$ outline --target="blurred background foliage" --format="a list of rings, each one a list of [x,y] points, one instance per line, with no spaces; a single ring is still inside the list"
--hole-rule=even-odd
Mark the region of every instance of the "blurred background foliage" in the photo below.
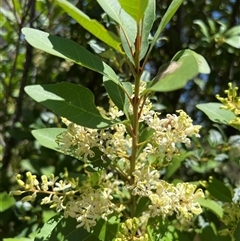
[[[62,126],[60,119],[52,113],[32,100],[24,92],[25,85],[58,83],[62,81],[81,84],[89,88],[94,93],[96,105],[107,106],[108,102],[101,75],[35,49],[25,42],[20,29],[26,26],[31,27],[74,40],[92,52],[99,53],[106,62],[112,66],[122,79],[131,80],[130,72],[121,56],[96,39],[51,1],[47,0],[1,0],[0,18],[1,30],[0,41],[1,49],[0,95],[0,151],[1,183],[0,188],[2,205],[1,210],[0,237],[25,237],[34,232],[55,213],[37,203],[33,204],[27,203],[23,204],[7,196],[8,191],[18,189],[15,179],[16,174],[28,171],[38,175],[54,173],[58,175],[63,172],[66,166],[70,172],[77,172],[80,164],[71,157],[65,156],[40,146],[34,139],[30,131],[37,128]],[[191,150],[193,154],[184,159],[181,166],[166,178],[171,181],[178,179],[186,181],[208,180],[209,176],[213,176],[225,182],[233,188],[240,185],[240,153],[239,133],[231,127],[217,125],[210,122],[206,116],[194,106],[199,103],[217,102],[215,96],[218,92],[222,97],[228,82],[232,81],[235,85],[240,86],[240,47],[239,38],[233,37],[240,33],[240,0],[224,0],[220,1],[200,0],[186,0],[166,28],[154,49],[146,67],[145,78],[151,78],[156,74],[160,66],[171,59],[177,51],[186,48],[192,49],[205,57],[211,68],[211,74],[197,76],[194,80],[190,81],[184,89],[169,93],[158,93],[153,99],[154,107],[164,115],[168,113],[174,113],[176,109],[183,109],[191,116],[195,123],[203,125],[201,139],[193,140],[194,144]],[[101,22],[108,28],[117,34],[117,28],[108,16],[103,13],[101,8],[95,0],[72,0],[71,2],[92,18]],[[156,29],[171,0],[157,0],[157,17],[152,32]]]

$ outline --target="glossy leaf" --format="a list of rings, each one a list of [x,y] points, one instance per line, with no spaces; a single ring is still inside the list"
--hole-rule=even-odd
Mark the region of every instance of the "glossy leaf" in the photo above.
[[[122,26],[120,29],[120,36],[123,48],[129,60],[134,64],[134,58],[133,58],[135,51],[135,41],[137,34],[137,30],[135,22],[132,19],[129,15],[126,15],[123,11],[120,16],[121,16]]]
[[[173,0],[167,10],[167,11],[162,18],[162,19],[158,28],[155,34],[151,43],[151,45],[149,51],[150,52],[158,40],[159,37],[162,32],[173,16],[176,12],[180,6],[182,4],[183,0]]]
[[[39,30],[28,28],[23,28],[22,31],[28,43],[34,47],[56,56],[72,61],[80,65],[102,74],[106,76],[112,80],[118,83],[118,78],[117,76],[110,66],[103,62],[95,55],[90,52],[83,47],[71,40],[51,35],[50,34]]]
[[[144,211],[146,211],[151,202],[149,198],[147,197],[139,197],[137,201],[136,209],[135,212],[134,216],[137,217],[141,216]]]
[[[209,133],[208,140],[211,146],[217,146],[221,144],[224,144],[224,141],[222,133],[221,133],[218,131],[214,129],[210,129],[212,130],[209,130]]]
[[[176,53],[172,59],[172,61],[176,61],[181,58],[185,56],[190,56],[192,55],[197,63],[198,67],[198,73],[210,74],[210,68],[207,62],[203,56],[189,49],[185,49],[187,50],[182,50]]]
[[[238,35],[239,37],[240,33],[240,26],[238,25],[239,26],[235,26],[226,31],[224,35],[226,37],[230,37],[237,36]]]
[[[210,32],[211,34],[215,34],[217,31],[216,24],[214,20],[210,18],[208,18],[207,21],[210,28]]]
[[[144,143],[150,139],[153,135],[155,131],[154,130],[154,129],[145,128],[147,127],[144,125],[140,125],[139,136],[139,143],[143,143],[144,141]]]
[[[99,39],[115,49],[121,53],[122,53],[122,50],[120,46],[121,43],[119,37],[113,33],[109,31],[100,23],[96,20],[91,19],[84,13],[79,9],[69,2],[65,0],[55,0],[59,6],[63,9],[77,22],[89,32],[95,36]]]
[[[180,51],[173,59],[178,61],[176,61],[172,62],[166,66],[163,67],[163,68],[153,81],[150,84],[146,91],[155,91],[164,92],[176,90],[184,87],[188,81],[195,77],[198,73],[199,72],[198,63],[193,55],[194,54],[189,53],[185,51]]]
[[[5,192],[1,192],[0,195],[1,204],[0,207],[0,212],[3,212],[8,209],[12,207],[12,205],[13,207],[15,203],[15,199]]]
[[[223,105],[221,103],[217,103],[211,102],[210,103],[200,104],[196,105],[196,107],[205,113],[209,118],[211,120],[214,122],[222,124],[229,124],[230,121],[236,118],[236,117],[230,110],[226,110],[219,108]]]
[[[25,91],[31,98],[40,103],[54,112],[59,116],[64,117],[73,122],[79,125],[84,126],[90,128],[96,128],[100,129],[105,128],[110,126],[114,123],[107,119],[102,116],[99,111],[96,107],[94,103],[94,97],[90,90],[82,86],[68,83],[59,83],[61,84],[41,85],[34,85],[25,87]]]
[[[198,198],[198,201],[201,206],[206,208],[210,210],[214,213],[220,218],[224,217],[223,216],[223,210],[220,204],[213,200],[208,199],[204,199],[200,198],[199,200]]]
[[[101,241],[111,241],[115,239],[119,228],[119,220],[114,216],[110,217],[107,222],[102,219],[98,220],[97,224],[94,228],[94,235]],[[98,239],[89,238],[87,241],[97,240]]]
[[[89,161],[90,165],[86,167],[86,170],[90,172],[93,172],[98,171],[107,167],[111,161],[111,159],[108,159],[110,158],[98,149],[100,148],[95,147],[91,149],[93,151],[95,155],[92,157],[89,156],[88,159],[88,163]]]
[[[209,74],[210,72],[210,68],[207,62],[203,56],[199,54],[198,54],[195,52],[190,50],[188,50],[192,53],[196,60],[198,64],[198,72],[204,74]]]
[[[237,226],[234,232],[233,237],[234,235],[235,240],[238,240],[240,236],[240,220],[238,220]]]
[[[101,219],[97,221],[97,225],[93,228],[93,232],[89,232],[85,229],[83,227],[77,228],[76,227],[78,223],[74,218],[64,218],[60,215],[56,215],[56,216],[52,218],[46,223],[44,225],[40,232],[37,236],[35,240],[36,241],[74,241],[79,240],[90,241],[94,240],[95,241],[111,241],[116,235],[118,228],[118,221],[114,217],[110,218],[107,222]]]
[[[149,0],[148,3],[148,5],[145,11],[144,16],[143,22],[142,37],[141,45],[140,60],[144,57],[149,47],[149,36],[154,22],[156,17],[156,1],[154,0]]]
[[[31,133],[39,143],[43,146],[48,148],[59,152],[64,153],[64,152],[60,150],[58,145],[56,141],[58,135],[67,130],[64,128],[43,128],[41,129],[33,130]]]
[[[123,84],[125,85],[123,86],[121,86],[108,79],[104,77],[103,80],[104,85],[107,91],[109,96],[113,102],[119,109],[120,110],[124,111],[125,114],[128,115],[130,102],[128,97],[126,93],[123,90],[123,88],[127,90],[127,89],[131,91],[132,89],[132,88],[131,84],[127,82]],[[131,92],[130,95],[128,96],[131,96]]]
[[[181,165],[181,164],[186,158],[192,154],[192,152],[188,152],[181,154],[178,156],[173,158],[173,160],[172,160],[170,165],[167,167],[166,172],[164,176],[164,179],[167,180],[178,170]]]
[[[50,238],[53,231],[56,227],[61,221],[63,218],[64,217],[59,214],[58,214],[46,222],[43,227],[40,231],[36,236],[34,240],[35,241],[50,241]],[[58,240],[57,238],[56,236],[56,240]]]
[[[216,178],[211,178],[208,184],[207,189],[212,196],[218,200],[224,202],[231,202],[232,200],[232,196],[231,192],[228,187],[226,187],[224,183],[219,180],[215,179]]]
[[[140,21],[143,17],[145,10],[148,4],[148,0],[130,0],[132,1],[126,0],[119,0],[119,2],[122,8],[138,23],[140,22]]]
[[[199,234],[200,241],[212,241],[210,240],[215,241],[233,241],[230,236],[227,236],[219,235],[216,230],[217,228],[213,222],[212,221],[210,225],[206,225],[206,226],[202,228],[200,235]]]
[[[119,24],[121,24],[120,14],[121,8],[120,4],[119,4],[118,0],[97,0],[97,1],[102,8],[113,20]]]
[[[225,39],[225,43],[229,44],[230,45],[235,48],[240,49],[240,36],[235,36]]]
[[[106,13],[114,20],[119,24],[120,28],[120,36],[123,48],[126,54],[131,62],[134,63],[133,56],[133,55],[135,51],[135,45],[134,45],[137,33],[137,25],[134,19],[128,14],[122,8],[118,1],[119,0],[97,0],[99,4]]]
[[[199,26],[202,33],[206,38],[206,40],[209,40],[210,39],[208,27],[206,25],[202,20],[194,20],[193,23]]]

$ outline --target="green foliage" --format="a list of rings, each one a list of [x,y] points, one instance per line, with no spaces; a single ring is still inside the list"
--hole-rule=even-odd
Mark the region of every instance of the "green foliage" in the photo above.
[[[14,198],[9,196],[6,192],[1,192],[3,193],[0,193],[1,206],[0,207],[0,212],[3,212],[13,206],[14,206],[15,202],[15,199]]]
[[[121,50],[119,37],[110,31],[107,30],[102,24],[95,20],[90,19],[90,18],[79,9],[67,1],[65,0],[56,0],[57,4],[65,11],[76,21],[89,32],[110,46],[122,53],[122,50]]]
[[[82,86],[78,85],[78,86],[68,83],[59,83],[61,84],[50,85],[46,85],[26,86],[25,90],[34,100],[49,108],[57,114],[63,117],[67,118],[71,121],[77,124],[91,128],[105,128],[115,123],[103,117],[97,109],[94,104],[94,97],[91,92],[86,88]]]
[[[149,1],[147,0],[142,0],[144,1],[138,0],[134,0],[130,2],[125,0],[120,0],[119,2],[121,6],[129,15],[133,17],[137,24],[141,21],[143,17]]]
[[[133,93],[131,84],[127,82],[123,82],[122,85],[124,88],[124,89],[114,82],[105,77],[103,77],[103,84],[107,91],[109,96],[114,103],[119,109],[124,111],[125,115],[128,115],[129,105],[130,107],[130,102],[128,97],[132,95],[132,93]]]
[[[214,122],[220,123],[221,124],[229,124],[236,116],[229,110],[224,110],[219,107],[222,106],[220,103],[208,103],[206,104],[198,104],[197,107],[198,108],[208,115],[209,118]]]
[[[223,216],[223,209],[220,204],[217,203],[217,202],[210,199],[199,199],[199,201],[200,205],[210,210],[220,218],[224,217]]]
[[[34,130],[33,129],[32,134],[42,146],[44,146],[50,149],[64,153],[64,152],[60,150],[56,141],[56,137],[62,133],[62,132],[66,130],[67,129],[61,128],[43,128],[41,129]]]
[[[206,73],[209,71],[209,67],[204,59],[202,62],[198,61],[197,54],[190,50],[179,51],[173,58],[171,63],[164,66],[160,67],[160,72],[153,81],[149,83],[149,87],[146,90],[165,92],[176,90],[184,87],[188,81],[195,77],[198,73]]]
[[[42,241],[46,240],[53,241],[60,241],[64,240],[69,241],[75,241],[77,237],[77,239],[86,241],[89,240],[89,241],[94,239],[95,240],[103,241],[104,240],[109,241],[107,240],[112,240],[113,236],[116,231],[117,227],[117,223],[116,222],[113,218],[111,219],[107,222],[100,221],[96,227],[94,228],[94,232],[92,233],[87,232],[85,229],[81,228],[76,229],[76,224],[77,224],[75,220],[71,218],[66,219],[63,217],[59,215],[57,215],[49,220],[43,227],[40,233],[38,233],[34,240],[35,241]],[[106,234],[107,229],[108,231]]]
[[[140,218],[153,202],[149,196],[134,195],[121,184],[118,192],[114,194],[113,200],[128,206],[121,217],[115,213],[109,215],[106,221],[100,217],[90,233],[83,227],[75,228],[79,223],[73,218],[65,218],[59,214],[51,218],[52,214],[39,206],[41,196],[36,199],[32,205],[28,201],[29,209],[22,206],[5,192],[1,192],[2,210],[4,220],[0,223],[5,241],[56,240],[114,240],[126,231],[129,241],[135,235],[146,232],[150,240],[172,241],[177,240],[237,240],[240,227],[238,219],[229,220],[225,217],[233,218],[235,214],[228,213],[228,207],[238,208],[238,203],[233,204],[233,199],[237,192],[234,188],[239,185],[239,137],[235,134],[231,136],[225,126],[215,125],[219,132],[213,129],[207,134],[207,129],[210,125],[194,106],[202,97],[207,104],[198,104],[197,108],[205,113],[213,122],[240,130],[238,124],[231,122],[239,116],[230,110],[220,109],[221,104],[212,102],[214,90],[225,87],[218,78],[234,80],[238,73],[240,32],[239,27],[210,19],[195,13],[199,9],[208,16],[210,7],[219,8],[213,3],[199,7],[191,7],[191,1],[186,1],[183,8],[179,8],[183,1],[173,0],[166,11],[167,1],[158,4],[154,1],[131,1],[119,0],[79,1],[76,5],[64,0],[56,0],[54,6],[47,1],[38,1],[31,8],[36,10],[35,19],[28,18],[28,10],[19,1],[13,1],[13,9],[7,2],[3,9],[3,49],[10,57],[4,57],[3,72],[0,87],[3,91],[0,99],[4,101],[4,108],[0,107],[0,114],[4,120],[3,131],[4,139],[0,134],[0,142],[6,149],[0,148],[0,154],[4,157],[3,166],[7,167],[5,159],[11,155],[11,165],[10,172],[3,171],[3,190],[16,190],[13,177],[17,173],[26,173],[30,170],[37,175],[53,173],[75,186],[82,186],[90,180],[90,185],[96,190],[101,187],[104,171],[109,172],[115,168],[118,178],[132,185],[137,177],[134,171],[142,153],[153,138],[156,130],[148,127],[145,121],[137,123],[143,111],[142,107],[151,96],[155,108],[160,103],[166,107],[169,113],[181,108],[188,110],[194,120],[203,121],[204,129],[200,141],[193,137],[193,147],[187,147],[183,144],[176,145],[180,152],[169,162],[165,161],[166,152],[160,151],[159,156],[146,155],[147,165],[161,174],[160,179],[176,185],[188,181],[198,185],[198,181],[213,176],[209,181],[200,182],[206,190],[205,198],[198,201],[205,210],[189,226],[178,221],[178,213],[164,219],[160,216],[151,217],[147,224],[137,226],[128,216]],[[131,136],[133,149],[126,147],[120,158],[114,160],[102,150],[96,147],[89,148],[95,154],[86,158],[73,153],[71,148],[67,151],[60,148],[58,139],[71,128],[63,128],[58,116],[65,117],[72,122],[86,128],[97,129],[98,134],[108,130],[113,134],[118,125],[124,125],[126,129],[125,136]],[[20,30],[24,25],[22,32],[25,38],[33,47],[61,58],[54,58],[41,52],[32,50],[32,57],[26,53]],[[125,114],[111,117],[105,111],[108,107],[105,95],[111,99],[110,107],[116,107]],[[23,90],[26,85],[25,90],[30,97],[55,113],[53,114],[26,99],[26,103],[21,103]],[[126,174],[121,158],[128,159],[132,164]],[[26,180],[18,178],[18,184],[26,183],[32,179],[27,176]],[[24,63],[25,59],[27,64],[32,59],[34,63],[29,70]],[[140,79],[147,82],[146,88],[139,85]],[[177,28],[184,35],[174,37]],[[228,20],[228,12],[223,12],[222,19]],[[65,189],[62,195],[70,195],[70,189]],[[60,174],[66,166],[69,173]],[[103,146],[110,140],[106,137],[103,142]],[[34,142],[30,132],[39,141]],[[82,189],[74,194],[80,197]],[[26,199],[33,199],[29,192]],[[198,85],[193,86],[192,78]],[[210,74],[209,62],[213,70]],[[101,6],[105,13],[100,9],[97,3]],[[225,232],[223,236],[219,227]],[[194,18],[195,26],[191,27]],[[90,47],[95,53],[91,53]]]
[[[156,43],[160,35],[175,13],[180,6],[182,4],[183,0],[173,0],[168,8],[166,12],[162,18],[160,25],[159,25],[155,35],[154,36],[150,46],[150,50],[149,50],[150,52]]]
[[[209,26],[208,26],[201,20],[195,20],[194,23],[198,25],[200,28],[201,32],[204,36],[204,41],[205,41],[210,44],[214,41],[216,44],[220,45],[227,44],[234,48],[240,48],[240,28],[239,26],[235,26],[229,29],[228,29],[226,24],[222,23],[218,23],[220,26],[219,30],[218,28],[217,30],[216,23],[210,19],[208,19],[208,22]]]
[[[44,51],[62,58],[67,59],[85,67],[100,73],[104,75],[112,80],[116,82],[118,78],[110,66],[103,62],[97,57],[78,44],[68,39],[62,38],[56,36],[52,36],[49,34],[35,29],[23,28],[21,32],[25,35],[25,39],[33,46]]]
[[[212,196],[218,200],[224,202],[231,202],[232,200],[232,196],[230,191],[222,182],[218,180],[213,178],[214,179],[211,179],[207,187],[207,189]]]

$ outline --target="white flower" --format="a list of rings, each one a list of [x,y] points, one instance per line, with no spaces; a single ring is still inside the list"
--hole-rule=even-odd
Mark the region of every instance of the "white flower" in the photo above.
[[[59,182],[55,182],[55,187],[53,189],[54,192],[65,191],[67,191],[70,187],[71,189],[71,183],[66,184],[64,181],[60,180]]]
[[[159,180],[160,176],[159,172],[156,170],[150,170],[150,167],[145,167],[143,168],[142,168],[133,172],[133,176],[135,177],[134,182],[135,183],[127,188],[131,190],[133,195],[147,196],[151,194],[153,189],[156,189],[156,184]]]

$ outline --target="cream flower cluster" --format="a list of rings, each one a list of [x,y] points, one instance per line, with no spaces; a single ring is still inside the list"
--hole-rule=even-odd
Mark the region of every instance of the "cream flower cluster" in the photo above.
[[[98,148],[102,153],[104,157],[104,155],[113,160],[117,158],[122,158],[122,161],[128,164],[124,159],[129,155],[129,151],[131,147],[132,139],[127,133],[125,124],[117,124],[110,128],[107,128],[103,130],[94,129],[83,127],[69,121],[65,118],[62,118],[63,123],[67,125],[67,130],[59,135],[56,140],[59,145],[60,149],[66,153],[74,156],[78,158],[82,158],[84,162],[88,162],[88,158],[93,158],[95,155],[93,148]],[[117,107],[110,101],[109,113],[104,112],[101,108],[100,111],[104,114],[113,119],[123,115],[122,111],[119,111]]]
[[[152,110],[152,104],[148,98],[143,102],[143,99],[140,104],[140,111],[139,122],[144,122],[147,126],[147,128],[155,131],[152,136],[148,141],[139,157],[139,160],[146,163],[146,159],[150,156],[154,155],[156,160],[161,160],[165,158],[170,161],[179,152],[177,146],[178,143],[183,143],[190,147],[191,142],[189,137],[193,136],[200,137],[199,132],[201,126],[192,124],[192,119],[182,110],[177,111],[178,115],[174,114],[173,115],[169,114],[164,118],[159,118],[159,114]],[[126,126],[123,124],[117,124],[113,127],[102,130],[92,129],[80,126],[70,122],[66,119],[62,117],[62,121],[67,125],[67,131],[63,132],[58,138],[57,141],[62,151],[63,151],[67,154],[71,154],[79,158],[83,158],[86,163],[88,158],[92,158],[95,154],[93,150],[94,147],[98,148],[105,155],[112,160],[119,159],[127,165],[128,165],[127,156],[128,158],[132,147],[132,138],[127,132]],[[99,108],[100,112],[112,119],[118,118],[124,114],[110,100],[110,104],[109,113],[105,112],[103,109]],[[141,81],[141,86],[140,90],[143,91],[145,83]],[[132,111],[130,107],[130,113]]]
[[[134,217],[133,219],[127,219],[125,222],[121,224],[118,232],[115,241],[146,241],[150,240],[148,234],[143,232],[138,232],[140,231],[142,227],[141,220],[138,218]]]
[[[238,87],[233,87],[232,83],[230,83],[228,84],[229,88],[228,90],[225,90],[225,92],[227,95],[227,97],[225,98],[219,96],[221,95],[216,95],[216,98],[220,101],[222,102],[223,106],[221,106],[222,109],[231,110],[236,116],[236,118],[229,123],[231,124],[240,126],[240,96],[237,95]]]
[[[198,214],[202,211],[197,201],[198,197],[203,197],[203,192],[194,185],[186,183],[180,183],[175,186],[160,179],[160,175],[159,170],[155,169],[158,161],[163,162],[164,159],[171,160],[178,152],[177,143],[183,143],[189,146],[190,142],[189,137],[194,136],[199,137],[199,133],[200,126],[193,125],[191,118],[183,110],[177,111],[178,114],[168,115],[164,118],[160,119],[158,114],[152,109],[152,104],[148,98],[140,98],[139,109],[139,119],[140,125],[148,135],[147,139],[144,137],[139,137],[138,149],[136,153],[136,158],[133,169],[131,161],[133,136],[132,130],[131,121],[125,122],[128,124],[118,123],[111,127],[101,130],[83,127],[62,118],[63,123],[67,126],[67,130],[62,133],[57,137],[56,141],[62,151],[83,161],[87,165],[91,165],[91,159],[100,156],[99,160],[104,163],[107,159],[111,161],[105,171],[103,168],[99,172],[97,183],[98,189],[93,189],[91,181],[92,173],[85,171],[86,180],[79,183],[79,179],[70,179],[66,176],[65,180],[60,180],[52,175],[49,177],[43,175],[40,182],[29,171],[26,175],[26,182],[18,174],[17,181],[24,191],[15,191],[11,193],[14,195],[20,195],[27,192],[31,192],[32,194],[24,197],[21,201],[34,201],[38,193],[45,193],[46,197],[42,199],[41,204],[50,204],[50,207],[55,208],[58,212],[62,211],[65,217],[71,217],[76,219],[78,223],[77,227],[83,227],[89,231],[97,223],[97,219],[101,218],[107,221],[107,216],[113,212],[120,213],[128,212],[129,208],[129,200],[137,195],[140,197],[148,197],[150,204],[145,214],[145,220],[131,219],[127,220],[122,227],[127,233],[124,237],[119,234],[118,240],[129,240],[127,236],[129,228],[134,226],[137,229],[131,234],[132,240],[148,240],[148,236],[143,233],[143,235],[138,234],[140,227],[146,226],[150,217],[160,216],[164,218],[175,214],[178,219],[189,221],[193,216]],[[122,116],[123,112],[120,110],[110,101],[109,112],[99,108],[100,113],[113,120]],[[145,83],[141,82],[140,93],[145,89]],[[127,116],[131,118],[131,107]]]
[[[182,109],[176,112],[180,115],[172,114],[167,114],[166,118],[160,119],[156,112],[153,116],[149,116],[146,120],[147,125],[155,131],[146,149],[147,152],[156,155],[165,155],[168,160],[171,160],[174,155],[178,154],[178,149],[176,145],[178,143],[183,143],[190,147],[191,142],[189,137],[193,136],[200,137],[199,132],[201,126],[192,124],[192,120]]]
[[[179,220],[184,220],[188,221],[193,218],[193,214],[196,215],[200,214],[202,211],[201,207],[198,202],[197,203],[198,198],[203,198],[204,196],[202,189],[197,189],[197,186],[189,183],[179,183],[175,186],[163,180],[158,179],[160,178],[159,172],[155,170],[151,171],[149,167],[145,167],[144,169],[135,171],[133,174],[135,178],[134,184],[129,187],[133,195],[146,196],[150,198],[151,202],[149,206],[150,214],[152,217],[157,216],[161,216],[164,218],[173,215],[174,211],[176,213]]]
[[[94,189],[91,187],[78,187],[78,179],[66,180],[59,180],[52,175],[49,178],[44,175],[41,177],[42,181],[41,183],[37,180],[36,175],[32,175],[32,173],[28,172],[26,174],[26,179],[25,183],[20,175],[17,176],[17,180],[19,184],[24,190],[13,191],[9,194],[14,195],[20,195],[27,192],[31,192],[32,194],[24,197],[21,201],[24,202],[30,201],[33,202],[36,198],[38,193],[43,193],[49,195],[42,199],[41,204],[51,204],[50,208],[55,208],[57,212],[63,211],[64,218],[71,217],[76,219],[78,223],[77,227],[82,227],[82,226],[90,232],[90,228],[96,225],[97,219],[101,218],[107,221],[107,216],[114,211],[116,207],[111,201],[112,198],[110,189],[104,188]]]

